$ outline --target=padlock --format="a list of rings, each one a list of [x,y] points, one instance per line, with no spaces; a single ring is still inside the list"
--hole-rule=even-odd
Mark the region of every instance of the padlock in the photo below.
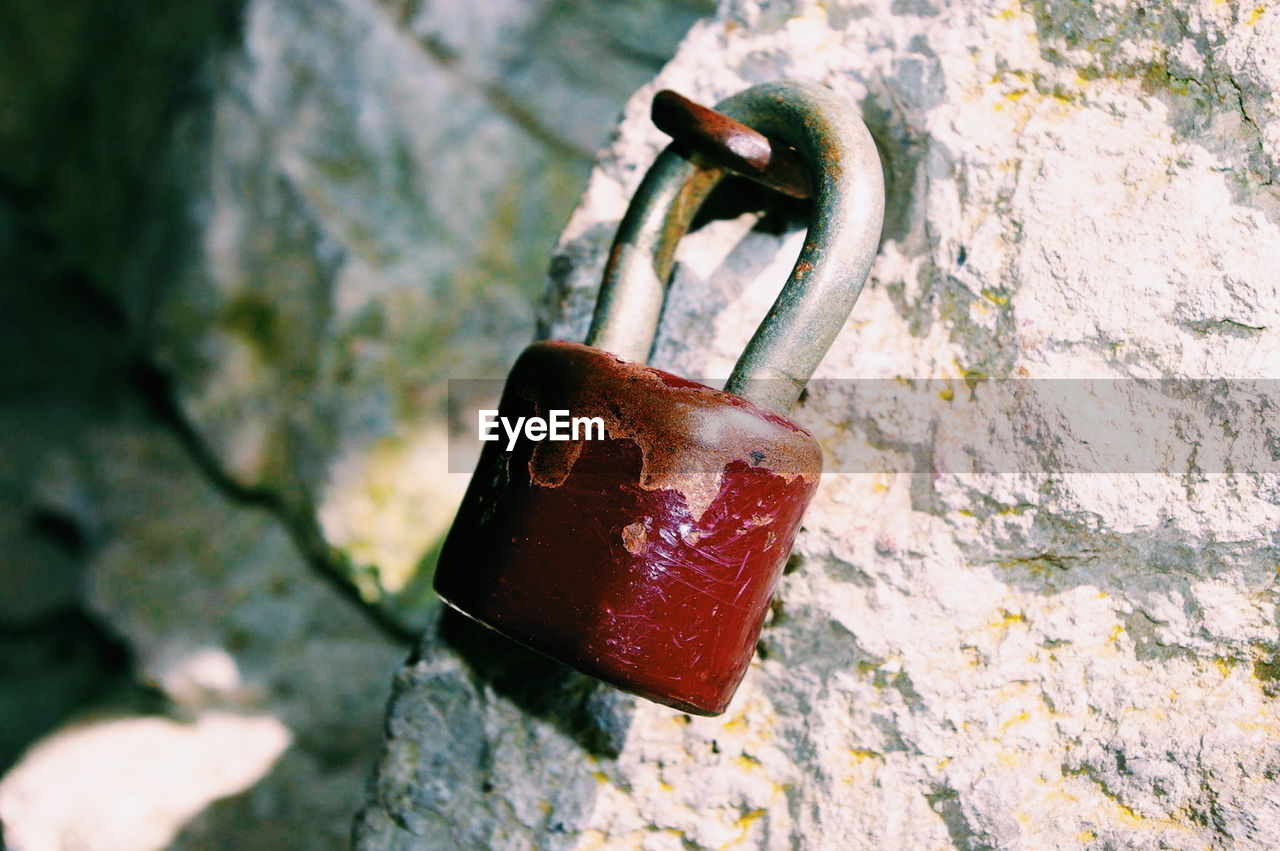
[[[509,449],[505,440],[487,443],[438,562],[434,588],[454,608],[515,640],[625,691],[698,715],[723,713],[748,668],[773,594],[822,471],[821,447],[786,416],[854,306],[878,249],[884,199],[882,168],[872,137],[851,107],[824,87],[788,82],[754,86],[716,105],[718,112],[794,147],[809,171],[813,207],[807,236],[793,272],[721,391],[645,365],[653,343],[677,244],[702,202],[727,171],[675,144],[658,156],[618,228],[586,345],[562,341],[535,342],[521,354],[505,384],[497,415],[511,422],[560,410],[577,419],[601,418],[604,432],[563,441],[520,439]]]

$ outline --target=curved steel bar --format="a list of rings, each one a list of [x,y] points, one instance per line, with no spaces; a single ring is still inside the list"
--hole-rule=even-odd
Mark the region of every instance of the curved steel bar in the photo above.
[[[703,201],[728,172],[687,158],[670,146],[659,155],[640,184],[614,238],[586,343],[641,363],[647,360],[653,345],[678,242],[686,232]]]
[[[851,106],[825,88],[808,83],[784,82],[754,86],[717,104],[716,110],[793,146],[810,169],[814,207],[804,245],[787,283],[735,366],[725,389],[766,409],[785,414],[791,408],[852,310],[877,252],[883,217],[884,189],[880,160],[870,133]],[[704,199],[727,172],[686,159],[670,147],[659,156],[641,184],[615,238],[587,343],[634,360],[646,360],[652,346],[677,243]]]

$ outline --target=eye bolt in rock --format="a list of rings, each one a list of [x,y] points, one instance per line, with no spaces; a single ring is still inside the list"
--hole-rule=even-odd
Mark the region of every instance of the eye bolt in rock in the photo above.
[[[489,442],[484,449],[439,561],[434,588],[450,605],[496,631],[619,688],[691,713],[714,715],[725,710],[750,662],[770,600],[820,476],[823,457],[813,437],[785,418],[856,302],[877,250],[885,202],[881,166],[872,138],[852,107],[821,86],[786,82],[752,87],[707,110],[668,93],[655,101],[655,117],[680,140],[660,155],[643,180],[615,238],[586,346],[557,340],[533,343],[518,359],[505,385],[498,413],[512,420],[558,410],[604,419],[603,440]],[[702,202],[730,168],[796,195],[811,194],[812,210],[806,241],[787,283],[740,358],[723,392],[644,365],[654,339],[675,249]],[[787,174],[792,153],[773,139],[793,147],[798,174]]]

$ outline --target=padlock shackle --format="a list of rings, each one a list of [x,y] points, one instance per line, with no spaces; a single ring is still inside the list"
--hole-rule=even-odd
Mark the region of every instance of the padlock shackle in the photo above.
[[[775,413],[787,414],[850,314],[877,254],[883,219],[884,189],[882,166],[873,139],[853,107],[826,88],[808,83],[780,82],[755,86],[718,103],[717,111],[793,146],[808,168],[813,191],[812,212],[806,239],[790,277],[736,364],[725,389]],[[586,343],[636,361],[646,361],[652,349],[678,242],[687,231],[699,207],[727,172],[700,159],[690,160],[671,146],[661,153],[640,184],[615,237]]]

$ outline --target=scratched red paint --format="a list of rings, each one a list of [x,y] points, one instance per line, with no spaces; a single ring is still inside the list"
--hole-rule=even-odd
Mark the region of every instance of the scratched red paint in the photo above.
[[[516,417],[566,406],[574,416],[595,414],[591,404],[611,406],[614,413],[642,408],[659,413],[644,428],[628,437],[613,436],[626,428],[615,421],[606,440],[551,447],[522,439],[510,453],[497,443],[488,443],[441,555],[435,589],[456,608],[516,640],[620,688],[692,713],[719,714],[728,704],[750,662],[768,605],[822,468],[820,452],[810,436],[787,421],[717,391],[581,346],[552,342],[532,346],[513,371],[500,407],[502,417]],[[665,422],[662,412],[696,406],[697,434],[718,433],[718,447],[705,446],[696,434],[674,433],[690,425],[688,409]],[[540,476],[535,451],[564,453],[550,468],[560,470],[553,483]],[[719,478],[719,490],[700,498],[682,484]],[[592,385],[589,392],[574,390],[578,381]],[[674,466],[671,459],[684,454],[688,463]]]

